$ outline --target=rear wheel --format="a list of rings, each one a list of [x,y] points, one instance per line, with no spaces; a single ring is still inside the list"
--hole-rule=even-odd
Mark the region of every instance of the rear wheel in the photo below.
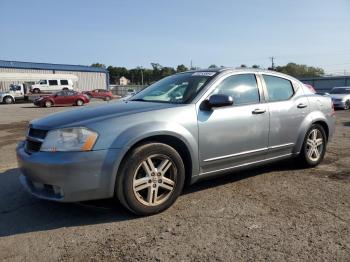
[[[6,98],[5,96],[3,100],[5,104],[10,104],[14,103],[14,99],[10,96],[6,96]]]
[[[67,91],[70,90],[66,87],[61,90]]]
[[[110,101],[111,98],[108,96],[106,98],[105,96],[105,101]]]
[[[45,101],[45,107],[49,108],[52,107],[53,103],[49,100],[47,101]]]
[[[37,94],[40,93],[40,89],[36,88],[33,90],[33,93]]]
[[[324,129],[321,125],[317,124],[313,124],[307,133],[305,137],[301,153],[300,152],[299,159],[300,159],[303,166],[308,167],[314,167],[321,163],[324,157],[326,150],[327,140],[326,135]]]
[[[84,101],[80,99],[79,99],[76,101],[76,105],[79,106],[80,106],[84,105]]]
[[[184,184],[185,174],[185,170],[183,162],[177,151],[171,147],[167,145],[159,143],[150,143],[141,145],[128,154],[122,165],[118,174],[118,178],[116,182],[116,194],[121,203],[128,209],[138,215],[151,215],[163,211],[172,205],[180,194]]]

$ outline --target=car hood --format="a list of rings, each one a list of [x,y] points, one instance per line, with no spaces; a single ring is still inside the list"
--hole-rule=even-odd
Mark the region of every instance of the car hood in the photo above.
[[[137,101],[125,101],[121,102],[108,103],[108,105],[92,106],[67,111],[58,113],[52,114],[44,118],[33,120],[30,125],[31,127],[48,130],[65,127],[83,125],[93,121],[96,121],[128,115],[144,112],[156,110],[164,109],[172,107],[181,106],[181,105],[165,103],[139,102]]]
[[[348,94],[330,94],[331,98],[336,99],[341,99],[348,96],[350,97],[350,95]]]

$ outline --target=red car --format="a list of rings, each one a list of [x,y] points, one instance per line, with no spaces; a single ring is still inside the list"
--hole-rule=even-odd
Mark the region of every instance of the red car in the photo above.
[[[69,91],[63,90],[65,91],[60,91],[52,95],[48,96],[43,96],[39,98],[34,101],[34,105],[44,107],[50,107],[56,105],[74,105],[81,106],[85,104],[85,103],[89,103],[89,97],[86,95],[79,93],[75,91]]]
[[[104,101],[108,101],[114,98],[112,92],[109,91],[104,89],[94,89],[96,90],[88,91],[84,91],[83,94],[85,94],[89,96],[89,98],[98,98],[106,100]]]

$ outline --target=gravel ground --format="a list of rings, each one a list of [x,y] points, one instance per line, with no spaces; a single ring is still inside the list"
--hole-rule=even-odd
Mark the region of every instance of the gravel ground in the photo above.
[[[20,185],[18,179],[19,173],[14,152],[16,142],[23,138],[27,123],[32,119],[54,112],[71,109],[65,107],[45,109],[41,108],[34,108],[29,104],[18,104],[14,105],[0,105],[0,147],[1,151],[0,168],[0,261],[7,261],[87,261],[107,260],[122,261],[166,261],[171,260],[182,261],[253,261],[257,260],[280,261],[350,261],[350,111],[337,111],[337,129],[333,140],[329,145],[325,160],[319,167],[311,169],[297,169],[292,161],[286,161],[281,163],[243,172],[229,174],[224,177],[199,183],[186,189],[173,207],[162,213],[154,216],[141,218],[131,215],[120,206],[108,200],[69,204],[62,204],[39,200],[27,194]],[[90,104],[104,103],[96,101]]]

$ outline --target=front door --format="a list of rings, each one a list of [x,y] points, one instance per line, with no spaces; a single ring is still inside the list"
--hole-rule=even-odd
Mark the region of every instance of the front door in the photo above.
[[[255,74],[235,74],[226,77],[219,82],[211,94],[224,94],[233,97],[233,105],[219,108],[215,108],[209,111],[198,109],[199,147],[201,170],[205,174],[228,170],[241,166],[264,160],[268,145],[269,123],[269,115],[266,103],[263,103],[263,98],[261,90],[258,86]]]

